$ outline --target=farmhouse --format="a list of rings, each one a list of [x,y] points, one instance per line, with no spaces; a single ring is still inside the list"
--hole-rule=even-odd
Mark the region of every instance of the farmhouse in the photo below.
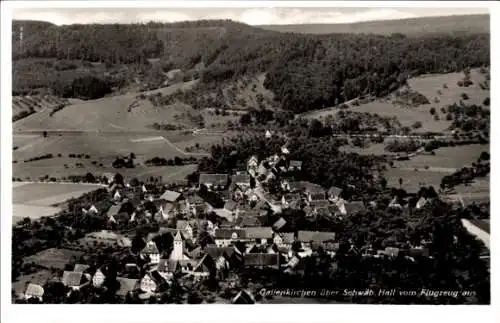
[[[87,277],[87,276],[80,272],[64,271],[61,281],[65,286],[70,288],[73,290],[78,290],[87,285],[90,281]]]
[[[159,199],[168,202],[173,203],[177,201],[178,201],[182,194],[181,193],[169,190],[167,190],[161,195]]]
[[[260,253],[245,253],[244,256],[244,267],[263,268],[273,268],[278,269],[280,265],[280,254]]]
[[[43,300],[44,290],[42,286],[37,284],[31,283],[30,282],[27,286],[24,296],[25,299],[27,300],[32,298],[36,298],[37,299],[41,302]]]
[[[310,248],[312,247],[312,243],[316,243],[323,244],[330,241],[334,241],[336,236],[334,232],[329,232],[307,231],[298,231],[297,238],[298,241],[302,243],[303,248]]]
[[[202,185],[206,186],[208,189],[213,190],[220,190],[218,191],[224,190],[227,188],[229,180],[229,176],[226,174],[200,174],[199,179],[199,184]]]
[[[162,284],[166,284],[166,280],[158,273],[159,272],[155,270],[148,273],[146,273],[140,281],[140,290],[148,294],[152,294],[158,292]]]
[[[153,264],[157,264],[159,263],[160,255],[158,248],[155,242],[153,241],[148,241],[145,247],[141,250],[140,254],[141,258],[146,259],[150,258],[149,259],[150,263]]]
[[[119,297],[124,298],[128,295],[130,295],[136,290],[139,288],[139,280],[137,279],[131,279],[123,277],[117,277],[116,280],[119,284],[120,288],[116,291],[115,295]]]
[[[342,192],[342,189],[334,186],[330,188],[327,193],[328,199],[333,202],[335,202],[339,199]]]
[[[250,187],[250,176],[247,174],[238,174],[232,176],[231,182],[239,188],[243,190],[243,191]]]
[[[292,160],[291,160],[289,164],[288,171],[300,171],[302,168],[302,161]]]
[[[256,302],[254,297],[252,293],[246,290],[242,290],[233,298],[232,303],[233,304],[255,304]]]
[[[279,247],[291,247],[292,244],[295,240],[294,233],[292,232],[284,232],[282,233],[278,233],[274,235],[274,237],[273,242]]]

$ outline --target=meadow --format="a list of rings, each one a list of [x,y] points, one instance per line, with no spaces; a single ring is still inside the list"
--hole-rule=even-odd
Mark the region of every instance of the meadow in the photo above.
[[[454,103],[460,103],[462,93],[467,94],[469,98],[463,102],[469,104],[483,105],[483,101],[490,96],[490,91],[481,89],[478,82],[485,82],[485,76],[479,72],[479,69],[471,69],[471,75],[472,85],[468,87],[458,87],[457,82],[463,79],[464,73],[430,74],[408,79],[408,84],[409,88],[423,95],[428,99],[430,103],[421,105],[417,107],[403,107],[395,103],[395,98],[394,93],[387,97],[374,100],[374,101],[357,106],[349,105],[352,111],[374,113],[386,117],[397,117],[402,126],[406,126],[410,127],[416,122],[422,122],[422,127],[414,131],[419,132],[440,132],[445,130],[450,126],[451,121],[446,120],[446,113],[441,112],[441,108],[445,108]],[[322,119],[329,115],[335,116],[339,110],[337,108],[333,108],[306,114],[307,118],[315,118]],[[430,113],[430,108],[435,108],[440,120],[436,120]]]

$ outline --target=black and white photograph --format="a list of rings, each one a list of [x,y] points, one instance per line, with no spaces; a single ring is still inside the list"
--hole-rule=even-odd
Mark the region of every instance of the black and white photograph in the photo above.
[[[2,268],[2,285],[10,285],[11,306],[43,304],[180,304],[229,305],[234,304],[491,305],[490,260],[490,84],[491,78],[490,9],[486,6],[453,7],[355,6],[294,7],[238,6],[211,6],[141,7],[95,6],[91,0],[86,7],[19,7],[11,9],[10,90],[2,109],[2,123],[11,134],[9,142],[2,141],[2,169],[8,167],[12,174],[2,172],[2,197],[8,188],[12,209],[2,208],[2,235],[8,235],[9,283]]]

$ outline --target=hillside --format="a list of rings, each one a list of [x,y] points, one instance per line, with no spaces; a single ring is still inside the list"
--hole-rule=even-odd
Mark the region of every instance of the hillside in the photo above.
[[[308,35],[272,32],[227,20],[218,20],[169,24],[91,25],[50,26],[25,37],[23,51],[13,46],[14,66],[14,91],[45,87],[64,95],[69,84],[83,74],[97,76],[117,91],[139,82],[162,83],[163,72],[173,69],[181,69],[191,73],[187,80],[200,78],[200,83],[204,85],[200,90],[213,89],[223,84],[232,84],[243,77],[252,77],[266,73],[263,86],[272,92],[282,108],[294,112],[300,112],[322,108],[366,94],[382,96],[404,84],[408,75],[458,72],[469,66],[476,67],[489,64],[489,33],[462,35],[433,35],[422,37],[407,37],[401,34],[388,36],[352,34]],[[71,61],[82,60],[82,67],[59,70],[55,67],[36,67],[25,60],[59,60],[64,59]],[[23,22],[14,22],[14,27],[18,29]],[[158,62],[151,65],[149,58],[156,58]],[[46,80],[41,75],[52,75],[51,80]],[[95,66],[96,62],[104,63],[99,68]]]
[[[490,33],[490,19],[489,15],[458,15],[456,16],[433,17],[380,21],[373,21],[357,23],[343,24],[311,24],[289,25],[263,25],[257,26],[263,29],[281,32],[289,32],[309,34],[351,33],[360,34],[372,34],[389,35],[395,33],[399,33],[414,36],[444,34],[453,34],[460,33],[465,34],[486,33]]]

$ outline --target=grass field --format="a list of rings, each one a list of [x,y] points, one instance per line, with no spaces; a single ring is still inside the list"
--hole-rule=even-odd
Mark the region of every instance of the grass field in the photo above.
[[[42,251],[34,255],[25,258],[24,261],[26,264],[32,262],[40,266],[47,268],[53,267],[59,269],[64,269],[66,264],[72,262],[76,262],[84,254],[83,252],[65,249],[51,248]]]
[[[435,155],[420,155],[413,157],[407,161],[399,161],[395,162],[395,167],[408,168],[425,168],[425,167],[446,169],[453,172],[455,169],[459,169],[463,167],[470,167],[473,162],[476,162],[477,159],[483,151],[489,152],[490,148],[489,144],[485,145],[476,144],[472,145],[449,147],[443,147],[435,150]]]
[[[139,93],[132,93],[121,95],[86,101],[70,105],[50,116],[50,110],[41,111],[18,121],[13,124],[14,131],[38,130],[66,130],[119,132],[152,130],[148,127],[156,122],[169,122],[173,121],[173,116],[184,111],[181,107],[177,109],[170,107],[156,108],[147,100],[138,100],[136,98]],[[196,82],[194,81],[177,84],[158,90],[143,92],[145,95],[157,93],[161,93],[164,95],[172,93],[179,89],[190,89]]]
[[[457,82],[463,78],[463,73],[454,73],[425,75],[409,79],[408,83],[410,88],[424,95],[431,103],[412,108],[402,107],[393,103],[392,94],[389,98],[379,99],[356,107],[351,105],[351,111],[362,112],[376,113],[382,116],[391,117],[396,116],[402,125],[410,127],[417,121],[422,122],[422,128],[415,130],[418,132],[426,132],[428,131],[439,132],[444,130],[450,126],[451,122],[446,120],[446,115],[440,111],[442,107],[446,107],[454,103],[459,103],[461,99],[461,94],[465,93],[471,98],[463,103],[470,104],[482,105],[484,99],[490,96],[490,91],[482,90],[478,83],[485,81],[485,76],[476,69],[471,70],[471,71],[471,80],[475,83],[466,88],[457,86]],[[323,118],[329,115],[335,115],[339,109],[330,109],[328,110],[322,110],[315,113],[308,113],[307,118]],[[440,119],[436,121],[429,111],[434,106]],[[442,88],[445,83],[448,88]],[[437,94],[439,89],[441,94]],[[435,102],[436,97],[439,102]]]
[[[93,190],[98,189],[97,185],[88,184],[58,183],[30,183],[13,188],[13,203],[31,204],[34,205],[49,206],[60,203],[72,197],[76,197]]]

